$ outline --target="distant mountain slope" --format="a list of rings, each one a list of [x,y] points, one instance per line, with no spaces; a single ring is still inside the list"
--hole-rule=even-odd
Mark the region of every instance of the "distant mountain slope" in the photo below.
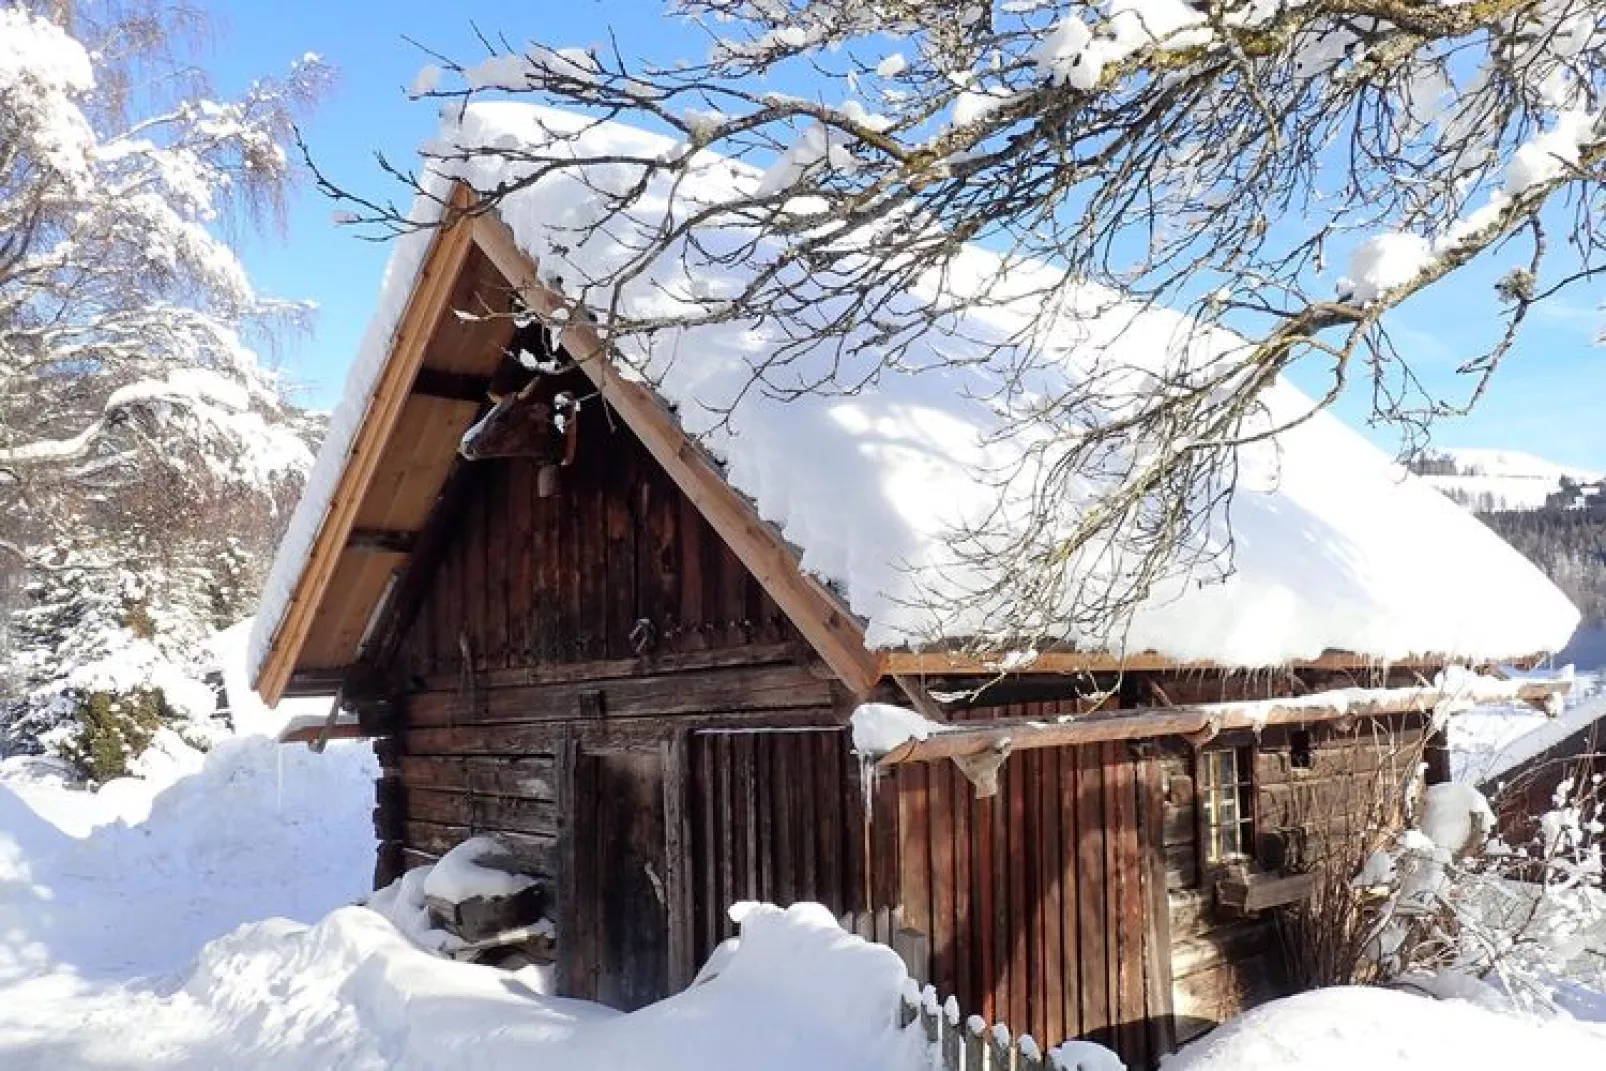
[[[1426,451],[1410,465],[1412,470],[1457,503],[1479,512],[1533,510],[1544,507],[1548,496],[1558,491],[1564,477],[1580,484],[1595,483],[1604,477],[1600,472],[1558,464],[1525,452],[1484,448],[1448,447]]]

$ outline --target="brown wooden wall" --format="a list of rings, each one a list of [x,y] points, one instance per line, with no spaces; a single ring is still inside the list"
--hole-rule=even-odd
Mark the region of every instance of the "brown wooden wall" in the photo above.
[[[897,892],[895,825],[868,826],[857,760],[850,753],[846,729],[837,726],[806,730],[705,730],[690,734],[687,793],[694,894],[693,951],[699,964],[723,940],[737,932],[725,909],[734,902],[759,900],[784,905],[802,901],[821,902],[849,927],[869,935],[891,940],[890,910]],[[878,934],[875,910],[882,911]]]
[[[1163,876],[1158,846],[1160,807],[1152,765],[1123,744],[1025,751],[1011,756],[1000,771],[998,795],[980,799],[953,763],[911,764],[896,771],[903,924],[929,935],[931,981],[941,993],[954,995],[965,1012],[1008,1024],[1015,1033],[1028,1032],[1047,1047],[1070,1037],[1089,1037],[1116,1048],[1131,1066],[1145,1066],[1167,1048],[1169,985],[1165,970]]]
[[[1357,869],[1359,846],[1384,826],[1378,808],[1401,798],[1423,753],[1423,718],[1415,715],[1388,719],[1364,719],[1352,725],[1316,724],[1300,731],[1273,727],[1260,734],[1230,733],[1209,742],[1207,748],[1249,748],[1254,762],[1254,826],[1262,865],[1271,866],[1287,835],[1303,830],[1303,867]],[[1271,913],[1239,918],[1216,910],[1213,875],[1201,865],[1196,804],[1197,754],[1185,744],[1173,739],[1158,751],[1160,790],[1164,800],[1163,847],[1172,944],[1171,965],[1179,1041],[1184,1041],[1257,1003],[1288,992],[1295,982]],[[1309,734],[1299,743],[1308,744],[1307,767],[1295,764],[1295,732]]]
[[[400,663],[415,678],[450,678],[461,671],[465,648],[475,671],[680,654],[726,648],[800,641],[790,623],[623,423],[594,398],[581,408],[575,462],[561,469],[557,493],[544,499],[537,494],[537,466],[519,458],[468,463],[462,478],[469,481],[421,609],[403,645]]]

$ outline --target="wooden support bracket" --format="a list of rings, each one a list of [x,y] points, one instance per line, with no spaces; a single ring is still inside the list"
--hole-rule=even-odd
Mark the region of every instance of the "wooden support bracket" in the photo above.
[[[1196,750],[1203,748],[1216,738],[1221,733],[1221,727],[1219,721],[1213,719],[1206,722],[1202,727],[1195,731],[1182,734],[1183,738],[1190,746]]]
[[[927,720],[939,723],[947,723],[950,719],[948,715],[934,699],[920,681],[907,675],[897,674],[892,679],[903,692],[917,712]]]
[[[973,786],[977,798],[988,798],[998,795],[998,773],[1012,750],[1012,745],[1006,740],[997,745],[994,750],[982,754],[953,756],[953,762]]]

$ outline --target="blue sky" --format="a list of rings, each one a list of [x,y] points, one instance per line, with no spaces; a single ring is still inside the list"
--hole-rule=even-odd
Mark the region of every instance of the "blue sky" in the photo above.
[[[347,187],[381,196],[396,190],[373,161],[376,150],[403,164],[435,127],[431,107],[406,100],[403,89],[427,60],[404,36],[454,57],[474,58],[483,53],[473,28],[519,43],[534,39],[556,45],[606,44],[611,28],[625,54],[662,60],[701,55],[705,46],[697,31],[662,15],[664,0],[535,0],[449,4],[419,0],[278,0],[211,0],[219,30],[211,67],[222,91],[234,90],[254,76],[279,70],[306,51],[317,51],[340,71],[337,88],[305,125],[305,135],[320,166]],[[1527,450],[1566,463],[1606,470],[1606,350],[1591,343],[1606,317],[1600,308],[1606,289],[1596,285],[1533,313],[1522,345],[1509,358],[1486,397],[1469,417],[1440,423],[1433,436],[1437,443]],[[308,186],[298,192],[284,232],[248,239],[243,255],[259,287],[275,296],[316,301],[320,309],[310,333],[285,339],[276,355],[309,404],[328,406],[336,398],[374,303],[388,247],[362,239],[333,223],[331,206]],[[1441,286],[1398,311],[1391,329],[1420,372],[1435,384],[1449,384],[1459,360],[1489,343],[1495,329],[1494,264]],[[1356,392],[1340,406],[1341,415],[1362,428],[1368,400]],[[1393,433],[1386,428],[1369,432],[1384,448],[1395,448]],[[1314,372],[1295,377],[1312,389],[1322,382]]]

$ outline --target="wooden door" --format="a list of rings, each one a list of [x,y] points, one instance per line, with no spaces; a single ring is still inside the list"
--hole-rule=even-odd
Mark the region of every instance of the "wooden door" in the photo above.
[[[574,934],[560,934],[560,943],[568,944],[575,994],[630,1012],[669,995],[669,901],[663,754],[662,750],[580,753],[575,764],[575,909],[572,915]]]

